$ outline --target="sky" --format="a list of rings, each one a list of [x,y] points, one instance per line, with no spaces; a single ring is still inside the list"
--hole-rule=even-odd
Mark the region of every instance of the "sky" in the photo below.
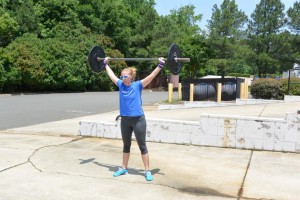
[[[195,7],[194,11],[195,15],[202,14],[202,19],[199,25],[202,29],[206,29],[207,21],[211,18],[213,5],[217,4],[219,8],[223,1],[224,0],[155,0],[156,4],[155,8],[157,11],[159,15],[166,15],[170,14],[170,10],[176,9],[176,10],[183,6],[188,5],[194,5]],[[250,18],[250,16],[253,12],[254,11],[257,4],[259,4],[260,0],[235,0],[235,3],[238,5],[238,9],[244,11],[246,15]],[[281,0],[281,1],[285,6],[285,11],[288,9],[293,6],[293,4],[298,0]]]

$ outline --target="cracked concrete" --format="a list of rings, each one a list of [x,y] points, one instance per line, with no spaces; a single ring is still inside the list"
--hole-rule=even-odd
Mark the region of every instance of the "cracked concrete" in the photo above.
[[[27,163],[31,163],[30,158],[37,151],[42,148],[48,147],[46,146],[42,146],[46,144],[50,144],[49,146],[56,144],[57,139],[48,143],[42,143],[41,145],[41,140],[38,140],[42,138],[44,139],[44,136],[30,137],[30,138],[15,134],[1,134],[0,147],[1,151],[0,152],[0,157],[2,158],[0,161],[0,172],[2,172]],[[6,156],[9,155],[11,156]]]
[[[143,176],[144,172],[137,145],[133,146],[128,175],[115,178],[111,174],[116,170],[120,163],[120,150],[121,141],[113,140],[90,138],[79,139],[60,137],[38,136],[10,134],[0,134],[1,141],[6,141],[0,152],[5,152],[4,149],[15,150],[24,156],[15,157],[16,153],[11,154],[7,152],[6,156],[2,156],[0,178],[0,199],[102,199],[119,199],[122,195],[115,195],[115,189],[124,194],[130,199],[137,199],[141,197],[135,194],[143,190],[143,199],[160,199],[163,195],[165,199],[197,199],[201,197],[208,199],[236,199],[236,192],[239,186],[241,176],[247,163],[249,151],[245,151],[241,154],[237,155],[234,151],[224,152],[220,149],[201,148],[199,147],[150,143],[149,148],[153,150],[151,155],[156,158],[151,163],[156,181],[146,182]],[[214,163],[213,157],[217,154],[222,154],[219,161],[230,175],[224,181],[223,170],[218,170]],[[13,156],[16,164],[7,165]],[[23,148],[14,148],[22,140]],[[213,174],[207,173],[211,168],[215,169]],[[216,188],[210,188],[212,180]],[[200,160],[206,160],[197,166]],[[10,137],[12,142],[6,142]],[[231,184],[234,179],[236,184]],[[182,161],[185,165],[181,166]]]
[[[46,148],[56,147],[72,143],[73,142],[81,139],[83,138],[80,138],[76,139],[72,139],[72,140],[65,143],[56,144],[44,146],[39,148],[35,150],[34,151],[29,157],[27,162],[31,163],[32,166],[39,171],[42,172],[42,170],[38,169],[32,161],[33,156],[39,151]]]
[[[222,199],[255,200],[261,199],[270,200],[298,200],[300,195],[300,154],[291,153],[271,152],[208,147],[204,146],[179,145],[149,142],[150,160],[154,181],[150,182],[145,181],[143,167],[137,144],[133,142],[132,151],[129,163],[129,174],[115,179],[112,175],[121,163],[122,149],[122,141],[102,138],[75,137],[80,118],[72,119],[10,130],[0,131],[0,200],[64,200],[135,199],[163,200],[189,199],[224,200]],[[198,110],[190,110],[185,114],[189,117],[198,118]],[[162,116],[167,113],[162,111],[147,113],[151,117]],[[115,119],[114,113],[99,115],[101,119]],[[172,111],[172,116],[183,117],[182,110],[177,113]],[[262,115],[266,115],[267,110],[273,111],[272,106],[268,104]],[[233,108],[228,108],[222,112],[230,112]],[[259,109],[253,109],[252,112],[261,113]],[[248,109],[239,108],[243,111],[249,113]],[[169,116],[171,111],[167,111]],[[94,118],[98,116],[88,116]]]
[[[300,155],[288,153],[261,152],[257,151],[229,149],[188,145],[179,145],[155,143],[148,143],[151,159],[151,165],[154,176],[154,182],[145,182],[143,166],[137,145],[134,141],[129,166],[129,174],[116,178],[111,175],[118,167],[121,160],[121,149],[122,141],[109,139],[97,138],[64,137],[43,136],[0,133],[1,146],[0,151],[0,200],[32,199],[43,200],[53,199],[57,200],[78,199],[142,199],[203,199],[238,199],[242,200],[251,199],[279,199],[296,200],[300,194],[298,189],[300,177]]]

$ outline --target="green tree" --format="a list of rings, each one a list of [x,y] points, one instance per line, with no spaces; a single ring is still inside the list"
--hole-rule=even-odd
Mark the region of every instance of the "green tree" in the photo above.
[[[0,0],[0,7],[4,8],[2,9],[6,8],[7,2],[10,0]]]
[[[0,17],[0,47],[5,47],[17,37],[17,34],[19,29],[18,25],[16,21],[13,17],[12,18],[8,12],[6,12],[2,11],[2,13]]]
[[[148,46],[149,54],[151,55],[155,55],[155,57],[159,56],[166,57],[167,55],[168,48],[173,42],[174,44],[174,39],[177,38],[177,32],[173,30],[176,30],[176,24],[174,20],[168,15],[166,16],[160,16],[157,21],[152,33],[153,38],[149,47]]]
[[[299,53],[300,49],[299,45],[300,45],[299,37],[300,36],[291,34],[290,32],[286,30],[286,31],[279,33],[274,36],[274,39],[272,49],[272,57],[276,58],[274,64],[273,63],[274,67],[270,69],[269,73],[280,74],[283,72],[281,71],[286,71],[289,69],[291,69],[294,63],[297,62],[297,53]],[[298,42],[297,40],[298,37]]]
[[[131,43],[131,28],[130,24],[131,20],[131,11],[128,6],[125,5],[124,0],[90,0],[86,1],[80,0],[80,5],[78,8],[79,18],[83,24],[89,28],[94,32],[100,35],[105,35],[112,39],[112,41],[110,41],[115,43],[115,47],[125,54],[127,54]]]
[[[251,58],[253,54],[253,53],[250,47],[247,43],[247,40],[244,38],[240,38],[233,47],[233,54],[232,61],[232,65],[229,66],[228,71],[233,73],[248,74],[254,74],[256,69],[257,68],[253,68],[249,63],[251,63]]]
[[[291,36],[292,38],[290,44],[291,42],[291,46],[290,49],[292,53],[290,57],[292,58],[293,62],[299,63],[300,61],[300,34],[299,36],[300,30],[300,2],[298,1],[296,1],[293,6],[294,7],[289,8],[287,12],[288,18],[288,24],[293,32],[296,33]]]
[[[97,44],[97,35],[92,33],[78,21],[76,25],[70,22],[60,22],[52,29],[52,33],[57,37],[53,38],[49,38],[44,41],[44,45],[48,53],[46,61],[48,61],[47,65],[44,65],[46,71],[50,74],[49,78],[51,90],[63,90],[82,91],[86,90],[88,81],[90,80],[89,74],[91,74],[90,69],[87,65],[87,55],[91,47]]]
[[[10,15],[16,21],[18,25],[18,36],[22,35],[24,33],[32,33],[39,34],[39,30],[40,31],[38,18],[36,15],[35,9],[34,8],[34,4],[33,0],[20,1],[10,0],[0,0],[0,5],[2,4],[3,9],[5,9]]]
[[[208,41],[208,45],[210,46],[212,53],[211,59],[207,62],[207,70],[214,73],[221,75],[223,77],[229,72],[233,72],[231,67],[235,65],[235,51],[242,43],[240,42],[243,38],[245,31],[244,26],[247,21],[247,17],[243,11],[239,10],[234,0],[224,0],[219,9],[216,3],[213,7],[212,18],[208,22],[208,27],[210,31]]]
[[[4,68],[4,57],[5,57],[4,53],[4,49],[2,48],[0,48],[0,94],[3,90],[3,87],[6,81],[5,73],[6,73],[5,69]]]
[[[154,4],[155,4],[153,0],[148,1],[146,0],[125,0],[126,5],[128,6],[131,13],[130,24],[131,31],[132,36],[130,40],[131,40],[131,44],[126,56],[135,57],[150,57],[149,53],[148,48],[151,43],[153,39],[153,30],[157,22],[158,16],[154,8]],[[138,64],[140,63],[135,63]]]
[[[18,91],[22,90],[31,91],[83,91],[87,89],[107,90],[112,89],[101,83],[103,79],[100,75],[92,73],[87,63],[87,55],[91,47],[98,43],[98,36],[92,33],[79,22],[75,25],[71,23],[64,22],[60,22],[52,29],[52,33],[57,37],[42,40],[31,34],[25,34],[13,42],[5,49],[0,57],[0,69],[1,81],[2,91]],[[94,81],[98,75],[99,79]]]
[[[102,14],[104,9],[106,9],[104,7],[108,1],[98,0],[79,0],[79,4],[77,8],[78,16],[79,20],[83,23],[82,24],[88,28],[90,28],[92,32],[99,34],[103,34],[106,28],[105,24],[102,18]]]
[[[26,1],[20,1],[20,3],[17,7],[15,13],[16,20],[19,26],[20,26],[19,30],[21,35],[24,33],[33,33],[37,35],[41,34],[40,33],[39,20],[36,14],[36,12],[34,8],[34,4],[32,0],[28,0]]]
[[[203,76],[207,74],[206,67],[205,69],[206,64],[210,57],[211,52],[206,43],[205,38],[203,35],[195,35],[194,37],[188,38],[184,41],[182,41],[186,44],[181,48],[182,52],[184,52],[183,56],[191,58],[191,59],[190,63],[184,64],[184,67],[180,73],[180,76],[185,79],[190,78],[195,78]]]
[[[296,1],[293,6],[294,7],[289,8],[287,12],[288,18],[288,24],[291,28],[293,30],[297,33],[300,33],[300,2],[298,1]]]
[[[295,63],[299,63],[300,61],[300,36],[299,34],[297,35],[292,35],[291,38],[292,36],[291,43],[291,49],[292,55],[290,56],[291,60]]]
[[[200,67],[198,58],[199,58],[203,51],[201,50],[203,41],[200,35],[201,30],[197,23],[202,19],[202,15],[196,15],[194,11],[195,7],[193,5],[189,5],[180,8],[177,10],[172,10],[170,14],[165,16],[159,16],[156,22],[156,24],[153,30],[153,36],[151,44],[148,48],[149,54],[155,57],[167,57],[168,50],[171,44],[175,43],[180,46],[181,51],[183,57],[190,57],[192,62],[187,64],[183,63],[183,67],[180,73],[181,78],[187,78],[192,74],[196,75]],[[168,74],[170,72],[167,68],[163,71]],[[194,68],[190,67],[193,63]],[[156,66],[156,62],[154,66]]]
[[[277,35],[281,30],[285,23],[284,4],[279,0],[261,0],[259,4],[256,5],[256,9],[254,11],[251,15],[251,19],[249,23],[248,29],[249,33],[249,43],[253,52],[254,52],[252,60],[257,69],[259,77],[266,77],[267,74],[279,70],[275,68],[279,59],[274,56],[278,50],[274,42],[279,39]]]
[[[36,89],[40,89],[45,79],[45,72],[42,70],[40,56],[42,53],[40,48],[41,42],[36,36],[29,34],[24,34],[23,36],[15,40],[7,46],[3,53],[2,60],[5,71],[5,82],[3,85],[3,91],[17,91],[21,90],[26,91],[31,91]]]
[[[195,11],[195,6],[191,5],[187,5],[182,7],[177,10],[171,10],[170,18],[174,21],[176,26],[177,26],[178,30],[175,31],[177,36],[176,40],[178,40],[176,42],[180,43],[180,39],[181,40],[187,37],[191,37],[196,34],[200,34],[201,29],[200,28],[197,23],[202,20],[202,14],[200,14],[196,15],[194,9]]]
[[[52,30],[58,23],[63,22],[68,22],[76,24],[78,20],[77,12],[78,2],[77,0],[66,0],[62,1],[58,0],[40,0],[42,1],[37,1],[35,5],[34,4],[35,12],[36,14],[39,19],[41,27],[41,36],[44,38],[55,37],[55,35],[53,35]]]

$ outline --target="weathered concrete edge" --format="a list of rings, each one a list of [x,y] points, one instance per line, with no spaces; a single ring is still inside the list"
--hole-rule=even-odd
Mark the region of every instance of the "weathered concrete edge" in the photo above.
[[[280,103],[296,102],[300,102],[300,96],[289,95],[285,95],[283,100],[279,100],[259,99],[236,99],[235,101],[231,102],[220,102],[220,103],[213,101],[195,101],[193,102],[185,101],[181,104],[158,104],[158,110],[168,110],[177,109],[196,108],[201,108],[214,106],[215,107],[220,107],[232,105],[246,105],[261,104]]]
[[[147,119],[147,141],[156,142],[176,144],[197,145],[206,146],[261,150],[285,152],[291,152],[300,153],[300,114],[294,113],[287,113],[286,118],[284,119],[255,117],[216,115],[214,114],[204,114],[199,118],[199,122],[173,120],[153,119]],[[78,135],[82,136],[99,137],[121,139],[120,125],[120,121],[113,122],[95,121],[80,121]]]

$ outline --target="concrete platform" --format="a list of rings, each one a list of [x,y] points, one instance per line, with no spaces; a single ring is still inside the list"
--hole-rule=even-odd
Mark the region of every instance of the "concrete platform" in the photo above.
[[[195,145],[217,147],[224,147],[254,150],[262,150],[300,153],[300,137],[299,133],[300,123],[300,115],[297,110],[296,103],[285,103],[281,101],[277,102],[272,101],[267,105],[251,105],[243,106],[230,103],[225,107],[223,102],[221,106],[217,103],[213,102],[195,102],[200,106],[206,106],[199,108],[179,109],[167,111],[162,109],[158,114],[157,112],[147,113],[146,118],[147,121],[146,140],[152,142],[157,142],[175,144]],[[90,120],[81,120],[80,123],[78,135],[92,137],[97,137],[118,139],[122,139],[120,128],[120,120],[113,122],[106,120]],[[215,112],[224,114],[210,114]],[[170,114],[169,118],[164,114]],[[202,113],[205,109],[207,114]],[[199,113],[194,113],[196,109]],[[153,118],[148,117],[152,114]],[[210,104],[211,108],[207,109]]]
[[[103,119],[114,121],[117,111],[98,115],[78,118],[14,129],[0,131],[0,200],[63,200],[136,199],[162,200],[167,199],[206,199],[210,200],[229,199],[240,199],[246,200],[253,199],[298,200],[300,196],[300,154],[263,151],[245,150],[202,146],[169,144],[149,142],[150,163],[154,177],[154,181],[148,183],[143,176],[144,171],[140,154],[135,141],[133,145],[129,165],[129,174],[115,178],[111,175],[121,163],[122,149],[122,141],[102,138],[81,137],[77,136],[78,126],[79,121],[83,119]],[[229,113],[234,114],[238,112],[250,115],[269,116],[281,118],[287,110],[300,109],[300,102],[289,104],[246,105],[231,107],[206,108],[179,110],[156,111],[151,109],[146,111],[146,116],[167,119],[165,118],[198,119],[202,112],[213,114]]]
[[[140,154],[135,142],[133,146],[129,166],[129,174],[115,178],[112,175],[119,165],[121,160],[121,141],[99,138],[61,137],[54,136],[13,134],[1,133],[0,138],[0,200],[28,199],[45,200],[55,199],[57,200],[80,199],[165,199],[260,199],[297,200],[300,195],[299,187],[300,183],[300,154],[264,152],[206,147],[149,143],[151,164],[154,181],[148,183],[143,177],[144,172]]]

